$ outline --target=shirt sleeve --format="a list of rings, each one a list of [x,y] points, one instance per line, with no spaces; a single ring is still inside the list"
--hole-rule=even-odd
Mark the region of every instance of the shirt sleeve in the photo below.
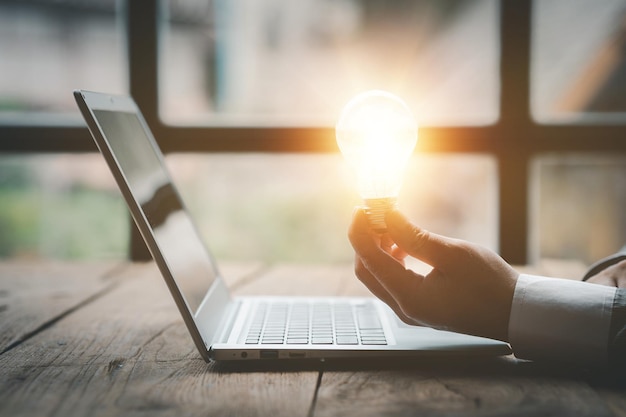
[[[509,323],[509,341],[516,356],[523,359],[560,361],[590,364],[606,364],[609,359],[609,341],[612,325],[611,320],[617,288],[571,280],[543,277],[523,274],[518,279],[514,293]],[[626,343],[626,329],[623,334],[622,343]]]
[[[608,345],[609,362],[613,365],[617,366],[621,369],[626,369],[626,289],[620,288],[617,291],[615,296],[609,334],[609,347]]]

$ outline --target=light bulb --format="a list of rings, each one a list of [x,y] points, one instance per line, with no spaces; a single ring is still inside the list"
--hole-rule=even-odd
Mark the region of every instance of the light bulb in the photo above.
[[[364,203],[372,229],[383,233],[386,229],[384,218],[385,213],[395,207],[402,182],[405,168],[416,144],[418,127],[416,121],[407,105],[399,98],[385,91],[373,90],[356,95],[344,108],[336,126],[336,137],[338,145],[344,157],[356,173],[358,191]]]

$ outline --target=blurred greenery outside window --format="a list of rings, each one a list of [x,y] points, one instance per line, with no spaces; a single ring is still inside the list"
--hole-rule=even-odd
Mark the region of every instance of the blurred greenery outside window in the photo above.
[[[0,257],[35,259],[40,258],[75,259],[119,259],[125,257],[128,249],[129,231],[126,207],[100,155],[62,155],[49,156],[45,155],[25,156],[0,156]]]
[[[159,61],[160,117],[170,125],[332,126],[343,104],[354,94],[368,88],[387,88],[406,99],[422,125],[488,125],[498,120],[499,10],[496,0],[401,1],[349,0],[218,0],[210,2],[184,0],[168,2]],[[350,262],[353,256],[345,235],[353,206],[359,203],[350,174],[337,154],[173,154],[166,161],[210,248],[222,259],[309,262]],[[70,93],[75,87],[118,93],[128,93],[124,33],[117,1],[111,0],[77,5],[70,2],[5,2],[0,5],[0,55],[12,58],[0,61],[0,72],[17,75],[0,80],[0,120],[81,121]],[[128,214],[100,155],[0,156],[0,257],[125,258],[128,245]],[[625,198],[626,161],[619,156],[541,155],[533,163],[531,238],[533,257],[575,258],[590,261],[626,243]],[[605,0],[608,10],[592,2],[561,0],[534,2],[531,97],[533,117],[544,123],[585,120],[591,110],[568,96],[585,96],[569,92],[603,38],[611,40],[619,26],[618,12],[626,1]],[[497,165],[489,154],[416,155],[411,163],[399,204],[411,217],[427,229],[497,247]],[[590,112],[616,121],[623,109],[613,104]],[[595,24],[574,30],[568,25],[577,20],[594,20]],[[596,230],[608,230],[612,224],[616,230],[611,235],[588,238]],[[580,45],[571,46],[572,32],[581,39]],[[626,81],[609,90],[626,89]],[[566,10],[570,20],[558,20]],[[600,217],[606,226],[595,227]]]

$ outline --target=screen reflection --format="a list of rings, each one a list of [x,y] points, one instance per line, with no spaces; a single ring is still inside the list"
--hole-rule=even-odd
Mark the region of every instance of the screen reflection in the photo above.
[[[197,232],[189,215],[184,209],[179,196],[157,152],[151,144],[136,114],[101,110],[94,112],[101,128],[110,143],[111,150],[134,198],[151,227],[154,239],[172,275],[176,281],[192,313],[196,312],[205,294],[217,277],[217,270]]]

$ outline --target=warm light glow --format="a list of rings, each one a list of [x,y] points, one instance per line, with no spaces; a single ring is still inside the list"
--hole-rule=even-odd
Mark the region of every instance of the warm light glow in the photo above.
[[[388,209],[389,204],[394,205],[401,186],[404,169],[417,141],[417,123],[407,105],[399,98],[389,93],[378,90],[372,90],[358,95],[345,106],[336,127],[337,142],[344,157],[356,172],[359,193],[368,206],[381,204],[381,200],[386,200],[384,209]]]

